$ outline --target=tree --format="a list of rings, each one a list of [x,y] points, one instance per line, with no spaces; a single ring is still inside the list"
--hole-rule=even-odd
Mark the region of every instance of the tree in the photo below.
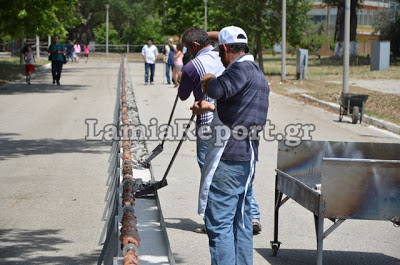
[[[9,35],[14,38],[18,38],[22,39],[26,36],[34,36],[38,35],[44,37],[44,36],[57,34],[64,35],[67,33],[67,28],[77,24],[82,23],[82,20],[75,16],[74,12],[77,5],[77,0],[14,0],[12,1],[0,0],[0,4],[3,8],[0,9],[0,16],[2,20],[0,24],[0,33]]]
[[[390,9],[382,8],[378,10],[376,17],[375,34],[380,33],[380,40],[390,41],[390,47],[393,54],[394,58],[400,57],[400,9]],[[400,0],[397,1],[400,3]]]
[[[160,16],[163,16],[162,23],[162,30],[165,34],[170,35],[176,35],[181,36],[186,29],[191,26],[196,26],[203,27],[204,23],[204,4],[203,0],[166,0],[162,1],[158,1],[159,10]]]
[[[76,15],[83,20],[80,24],[75,26],[68,29],[69,34],[69,39],[73,40],[77,40],[84,43],[88,42],[95,39],[94,32],[93,30],[99,26],[106,21],[106,9],[104,0],[78,0],[78,5],[76,9]]]
[[[120,16],[116,16],[120,20],[117,24],[125,26],[121,29],[120,34],[124,43],[137,44],[142,44],[146,43],[148,38],[151,37],[153,38],[155,43],[162,43],[163,41],[162,28],[160,18],[158,14],[158,9],[156,6],[156,1],[152,0],[146,1],[135,1],[128,3],[124,6],[120,6],[120,10],[119,14],[122,14],[124,11],[127,18],[122,21]]]
[[[224,12],[217,12],[210,14],[210,19],[215,26],[219,29],[227,25],[237,25],[245,30],[254,46],[253,52],[258,58],[260,70],[263,70],[263,62],[262,51],[265,46],[271,47],[277,42],[281,42],[281,34],[282,4],[281,0],[252,0],[248,1],[234,0],[215,0],[209,8],[213,10],[224,10]],[[308,1],[294,0],[287,0],[287,40],[291,45],[295,47],[301,44],[304,33],[311,25],[307,12],[311,9],[311,5]]]
[[[103,23],[98,27],[94,29],[93,30],[93,31],[96,37],[96,42],[99,44],[106,44],[106,23]],[[113,44],[120,44],[120,39],[118,33],[114,28],[112,23],[109,23],[109,39],[108,43],[112,45]]]
[[[341,57],[343,56],[344,42],[344,33],[345,11],[345,0],[323,0],[329,6],[337,6],[337,16],[335,28],[335,34],[334,41],[336,42],[334,56]],[[357,54],[356,42],[357,30],[357,13],[356,13],[358,5],[363,2],[360,0],[351,0],[350,13],[350,55],[356,56]]]

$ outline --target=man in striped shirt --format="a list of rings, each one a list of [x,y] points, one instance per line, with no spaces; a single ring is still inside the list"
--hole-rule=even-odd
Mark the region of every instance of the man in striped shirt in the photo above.
[[[204,30],[198,27],[191,27],[185,31],[182,37],[182,43],[186,46],[188,53],[192,55],[194,59],[186,65],[182,73],[178,90],[178,95],[181,100],[187,100],[192,92],[196,101],[200,101],[203,93],[200,83],[201,78],[207,73],[211,73],[217,76],[221,75],[225,68],[224,67],[217,52],[213,51],[208,35]],[[200,115],[197,115],[196,123],[197,143],[197,158],[200,169],[202,169],[204,162],[205,152],[207,148],[207,141],[202,139],[206,138],[210,131],[209,125],[213,118],[213,112],[206,112]],[[205,96],[203,100],[213,104],[214,102],[210,97]]]

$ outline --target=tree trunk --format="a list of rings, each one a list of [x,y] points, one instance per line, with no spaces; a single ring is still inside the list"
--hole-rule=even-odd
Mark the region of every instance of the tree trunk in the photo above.
[[[24,43],[25,42],[24,39],[20,39],[19,53],[20,61],[20,65],[23,65],[24,63],[24,55],[23,51]]]
[[[344,37],[345,5],[345,0],[339,0],[338,2],[336,26],[335,27],[335,40],[336,42],[334,56],[337,57],[343,57],[344,41]],[[351,0],[350,15],[350,56],[357,56],[357,45],[356,41],[357,29],[357,15],[356,11],[358,0]]]
[[[253,44],[253,48],[254,58],[255,62],[257,59],[258,52],[257,48],[257,44],[256,39]]]
[[[259,31],[257,31],[255,36],[255,40],[257,52],[256,52],[258,55],[258,64],[260,69],[264,74],[263,57],[262,52],[261,35]]]

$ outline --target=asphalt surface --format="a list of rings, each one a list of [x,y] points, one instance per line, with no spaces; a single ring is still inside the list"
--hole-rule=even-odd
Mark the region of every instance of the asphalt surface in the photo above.
[[[111,147],[109,142],[84,141],[88,130],[84,119],[91,118],[98,118],[98,129],[113,121],[113,113],[115,104],[119,65],[120,61],[109,61],[91,60],[86,64],[82,61],[78,64],[70,63],[64,66],[60,86],[52,85],[50,70],[34,76],[31,87],[23,82],[16,82],[0,88],[0,249],[0,265],[19,264],[96,264],[101,250],[98,244],[104,223],[101,219],[105,205],[106,183],[109,153]]]
[[[280,210],[280,227],[279,240],[283,243],[276,258],[271,255],[270,242],[273,238],[273,214],[275,173],[277,154],[277,141],[261,141],[259,162],[257,166],[255,182],[255,196],[260,206],[262,227],[262,232],[254,237],[254,264],[295,265],[316,263],[316,241],[313,214],[290,199]],[[168,176],[169,185],[159,191],[161,204],[173,253],[177,264],[210,264],[210,259],[207,235],[198,234],[193,231],[202,224],[202,219],[197,214],[197,203],[200,174],[196,159],[196,148],[195,141],[185,141]],[[358,220],[347,220],[335,231],[324,240],[324,264],[346,265],[377,264],[400,265],[400,228],[395,228],[391,222]],[[286,126],[290,124],[314,124],[316,129],[311,135],[316,140],[375,142],[391,142],[400,143],[400,136],[372,127],[358,124],[354,125],[347,120],[338,123],[338,115],[271,92],[268,117],[275,126],[272,135],[284,134]],[[173,85],[167,85],[163,73],[163,64],[156,64],[155,85],[144,85],[144,64],[131,62],[130,66],[134,84],[136,101],[142,124],[148,124],[151,118],[156,118],[160,124],[166,124],[177,92]],[[152,163],[155,179],[161,179],[177,145],[177,141],[168,141],[164,146],[164,150]],[[189,108],[193,100],[192,96],[185,102],[178,101],[174,119],[188,119],[191,115]],[[156,141],[147,141],[148,149],[152,150],[160,142]],[[325,221],[325,229],[330,225],[330,221]]]

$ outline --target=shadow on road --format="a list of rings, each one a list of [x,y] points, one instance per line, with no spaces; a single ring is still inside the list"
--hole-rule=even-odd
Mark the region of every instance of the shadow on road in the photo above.
[[[192,220],[193,219],[185,218],[165,218],[165,224],[167,229],[171,228],[176,229],[187,231],[195,233],[195,229],[203,225],[199,223]]]
[[[0,146],[2,147],[0,151],[0,160],[3,160],[12,158],[16,158],[20,156],[53,154],[58,153],[80,153],[97,154],[109,152],[109,149],[99,150],[99,148],[110,146],[110,142],[104,141],[87,141],[83,139],[55,139],[49,138],[34,140],[14,140],[9,136],[16,135],[9,133],[0,133]]]
[[[344,251],[339,251],[323,250],[323,265],[367,265],[369,264],[374,265],[380,264],[391,265],[399,265],[400,261],[399,259],[379,253],[360,252]],[[317,252],[316,250],[292,249],[280,249],[276,257],[272,256],[272,252],[270,248],[255,248],[256,251],[268,262],[273,265],[285,265],[316,264]]]
[[[73,244],[73,242],[65,239],[58,235],[61,230],[55,229],[29,230],[19,229],[16,230],[10,229],[0,230],[0,264],[5,265],[47,264],[58,265],[85,264],[95,264],[99,256],[99,252],[85,253],[75,256],[61,256],[56,254],[67,244]]]
[[[61,80],[61,85],[59,86],[51,84],[50,82],[45,84],[41,83],[37,83],[37,80],[33,79],[31,85],[27,85],[26,83],[7,84],[1,87],[0,88],[0,96],[3,95],[19,94],[26,93],[59,93],[76,90],[82,90],[87,86],[79,85],[63,85]]]

